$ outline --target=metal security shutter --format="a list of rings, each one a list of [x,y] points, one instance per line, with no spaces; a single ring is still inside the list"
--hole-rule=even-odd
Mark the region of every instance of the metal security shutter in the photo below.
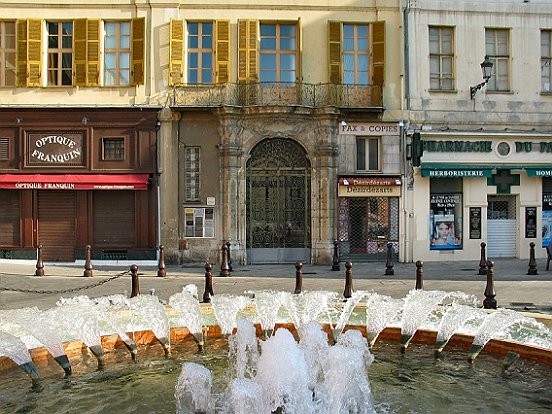
[[[487,223],[488,227],[487,246],[487,255],[489,259],[500,257],[516,257],[516,251],[517,231],[516,208],[515,197],[509,196],[488,196],[488,202]]]
[[[75,192],[71,191],[38,191],[38,243],[43,245],[43,259],[46,261],[74,261],[76,240],[75,230],[76,212],[76,201]]]
[[[93,197],[93,221],[94,247],[117,248],[121,248],[128,249],[136,246],[135,209],[135,194],[131,191],[95,191]]]
[[[16,190],[0,190],[0,245],[8,247],[16,246],[20,246],[20,192]]]

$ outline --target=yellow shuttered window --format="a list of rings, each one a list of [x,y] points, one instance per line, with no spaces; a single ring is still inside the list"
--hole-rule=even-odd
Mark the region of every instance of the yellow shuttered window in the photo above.
[[[230,24],[228,20],[216,20],[216,42],[215,57],[216,61],[215,76],[215,83],[226,83],[229,81],[230,61]]]
[[[371,66],[371,83],[375,85],[383,85],[384,81],[385,65],[384,67],[385,59],[385,22],[382,21],[372,23],[371,49],[372,53]]]
[[[27,20],[17,20],[16,23],[17,45],[16,62],[16,83],[18,87],[27,87]]]
[[[74,82],[75,86],[86,86],[87,82],[86,76],[87,60],[87,23],[86,19],[76,19],[74,22],[74,53],[75,69]]]
[[[17,86],[24,87],[38,87],[42,86],[42,78],[41,74],[42,70],[42,34],[43,22],[39,19],[28,19],[26,20],[19,20],[16,22],[17,30],[17,59],[16,63],[17,71]]]
[[[239,82],[258,81],[258,20],[247,20],[238,20],[238,78]]]
[[[342,67],[341,63],[342,49],[341,51],[342,43],[342,26],[341,22],[330,21],[328,24],[328,31],[329,47],[328,51],[329,77],[330,82],[334,84],[342,84]]]
[[[100,86],[100,19],[87,19],[87,59],[86,70],[87,86]]]
[[[131,67],[131,81],[132,85],[144,85],[144,72],[145,38],[145,19],[143,18],[132,19],[132,30]]]
[[[184,83],[184,24],[183,20],[171,19],[170,24],[170,34],[169,59],[170,63],[169,68],[169,86],[178,85]]]

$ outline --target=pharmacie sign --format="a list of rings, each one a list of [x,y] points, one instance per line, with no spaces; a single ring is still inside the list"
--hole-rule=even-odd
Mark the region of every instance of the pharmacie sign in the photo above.
[[[27,161],[28,165],[39,165],[66,166],[83,165],[83,135],[78,133],[56,134],[31,134],[28,135]]]

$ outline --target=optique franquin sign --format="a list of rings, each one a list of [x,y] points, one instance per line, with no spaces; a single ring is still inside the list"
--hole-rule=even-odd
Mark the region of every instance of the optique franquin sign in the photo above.
[[[71,134],[28,134],[28,157],[27,161],[29,165],[82,165],[83,161],[83,138],[82,134],[75,133]]]

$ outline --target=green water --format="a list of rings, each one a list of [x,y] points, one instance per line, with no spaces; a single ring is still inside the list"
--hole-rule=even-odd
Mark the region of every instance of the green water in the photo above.
[[[401,355],[398,344],[378,343],[373,351],[376,360],[368,370],[377,413],[421,413],[552,413],[552,368],[521,359],[507,370],[503,370],[501,359],[482,353],[471,366],[464,351],[446,349],[440,359],[434,360],[432,347],[411,345],[405,354]],[[200,362],[214,372],[214,389],[219,392],[225,388],[226,357],[226,343],[223,339],[209,340],[204,352],[200,354],[192,339],[173,348],[172,356],[165,358],[160,345],[152,346],[150,351],[140,350],[138,362],[132,362],[127,352],[122,350],[106,356],[106,368],[98,372],[95,358],[89,357],[73,366],[74,374],[66,379],[58,365],[38,366],[42,379],[39,387],[33,388],[29,379],[20,368],[0,376],[0,414],[33,413],[39,414],[95,413],[116,414],[120,413],[153,414],[176,413],[176,406],[174,394],[176,381],[184,361]]]

